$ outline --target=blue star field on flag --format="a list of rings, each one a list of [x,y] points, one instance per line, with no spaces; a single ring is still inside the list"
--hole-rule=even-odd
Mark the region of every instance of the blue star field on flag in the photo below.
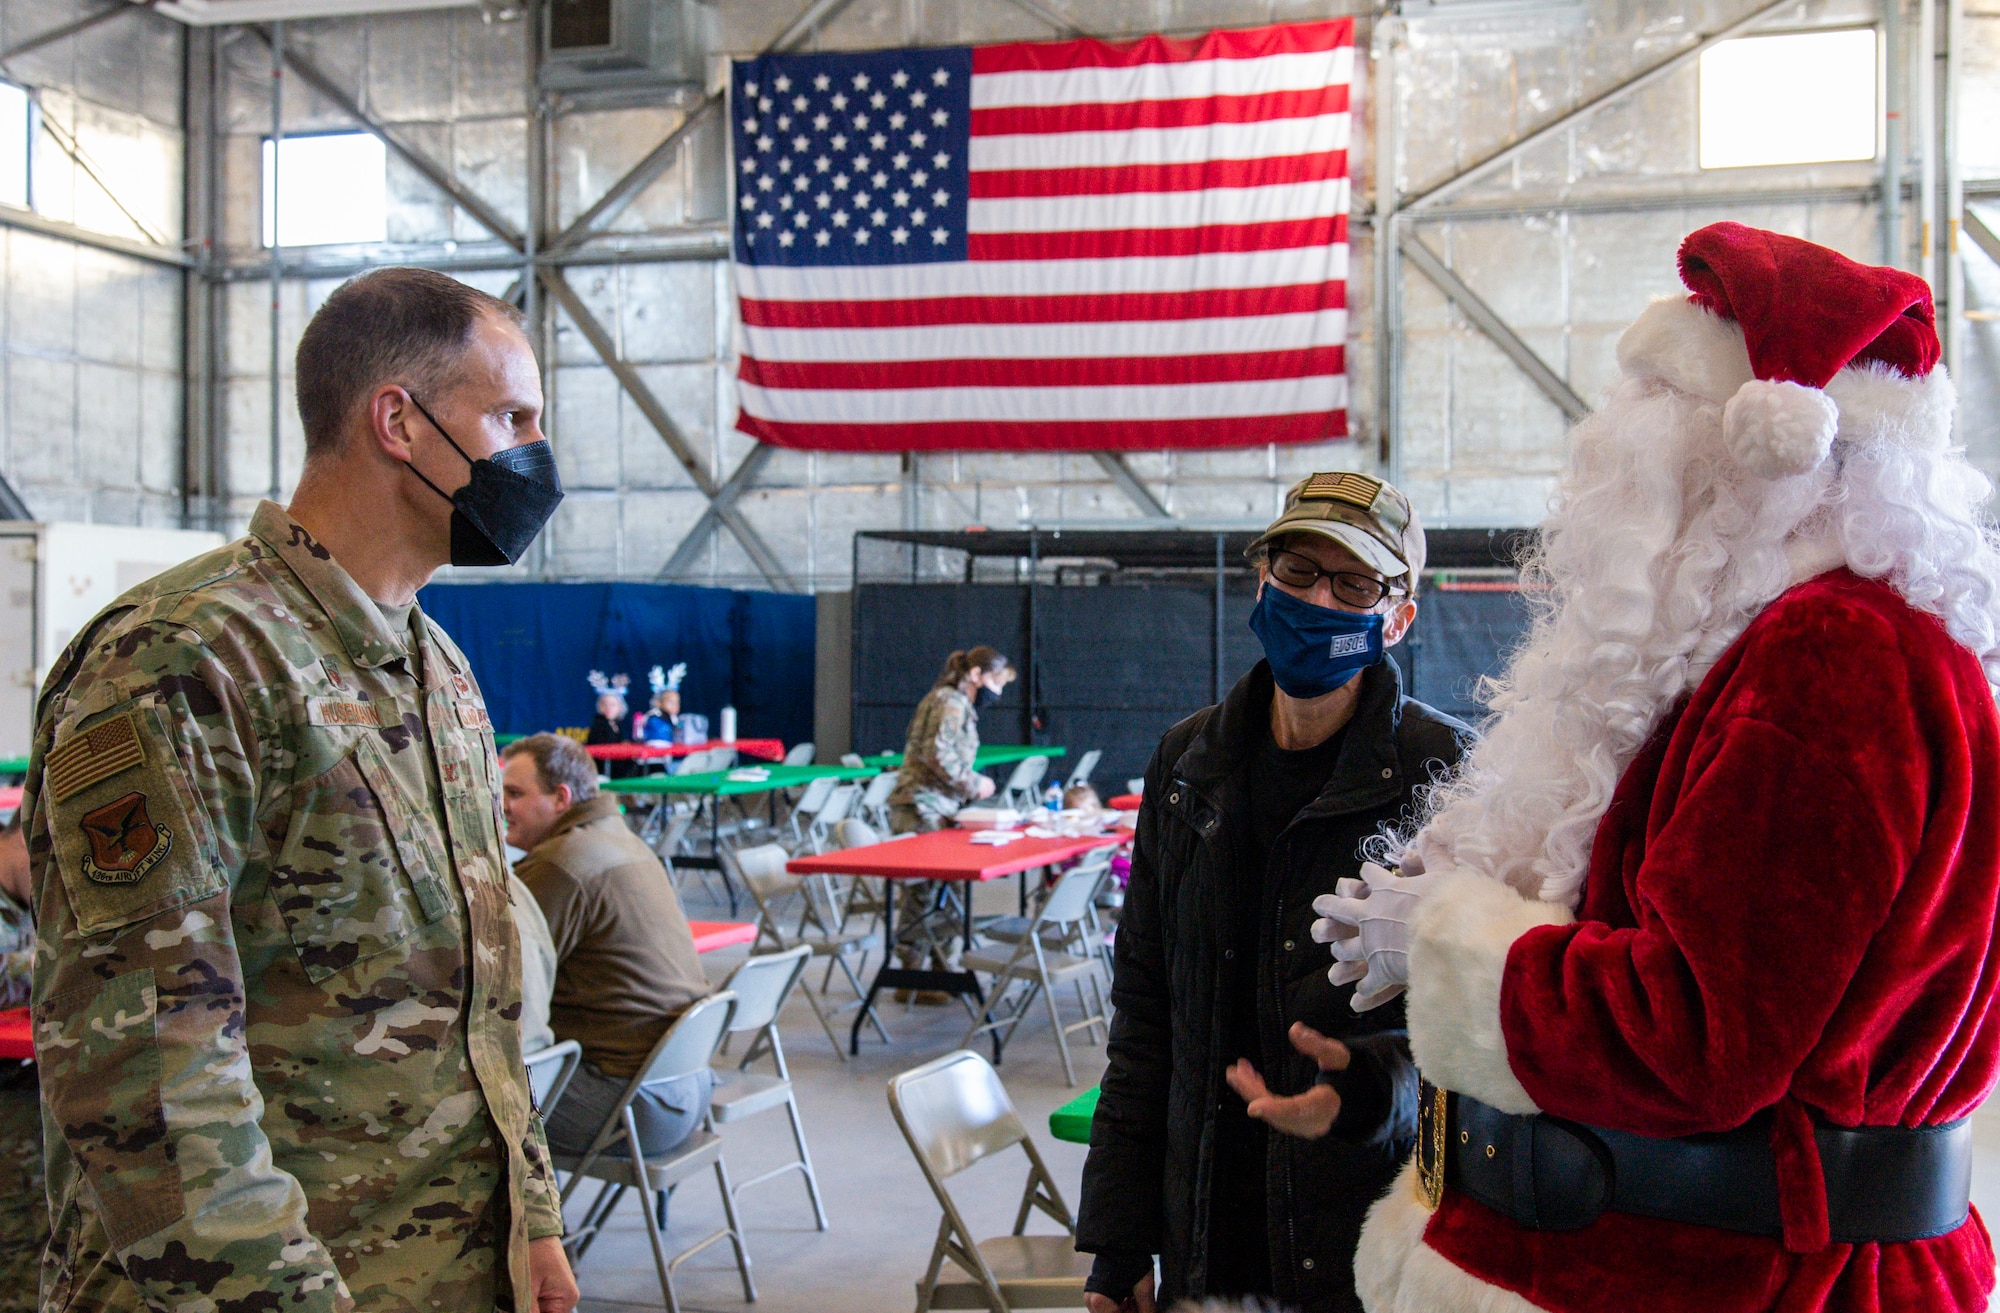
[[[737,260],[749,264],[803,266],[908,264],[965,260],[972,50],[964,47],[835,54],[769,56],[734,64],[731,109],[736,178],[735,250]]]

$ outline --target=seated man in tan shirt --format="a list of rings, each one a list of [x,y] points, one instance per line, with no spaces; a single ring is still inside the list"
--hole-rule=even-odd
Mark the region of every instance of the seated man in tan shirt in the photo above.
[[[711,992],[682,911],[661,861],[626,825],[615,798],[598,794],[594,762],[574,739],[538,733],[504,749],[503,794],[510,844],[528,853],[514,869],[545,915],[558,958],[549,1022],[558,1040],[577,1039],[585,1059],[545,1122],[550,1144],[557,1153],[580,1154],[586,1150],[663,1034],[690,1005]],[[688,1079],[646,1085],[632,1105],[645,1154],[670,1151],[697,1128],[706,1110],[713,1081],[705,1069]]]

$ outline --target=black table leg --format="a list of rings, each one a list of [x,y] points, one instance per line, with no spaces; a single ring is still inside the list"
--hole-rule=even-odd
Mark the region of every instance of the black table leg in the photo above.
[[[895,967],[896,941],[894,915],[897,899],[895,878],[884,878],[884,921],[885,959],[869,986],[850,1033],[850,1053],[858,1054],[859,1034],[877,993],[884,988],[937,991],[957,995],[971,994],[984,1006],[986,998],[975,972]],[[939,882],[966,884],[964,927],[966,947],[971,948],[972,936],[970,882]]]

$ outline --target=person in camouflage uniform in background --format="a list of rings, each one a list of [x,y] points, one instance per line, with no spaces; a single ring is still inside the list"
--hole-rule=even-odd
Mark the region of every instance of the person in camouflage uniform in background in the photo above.
[[[952,652],[934,687],[922,699],[911,720],[897,782],[887,801],[893,833],[932,832],[946,825],[963,805],[993,796],[995,781],[975,769],[979,746],[977,705],[996,700],[1016,675],[1007,658],[989,646]],[[951,932],[938,938],[929,923],[939,893],[933,881],[895,881],[899,921],[897,954],[904,968],[916,968],[927,952],[941,968],[949,964]],[[926,994],[919,1001],[943,1002],[943,995]]]
[[[37,1308],[38,1268],[49,1232],[44,1182],[42,1143],[36,1068],[32,1062],[0,1060],[0,1313],[30,1313]],[[18,811],[0,826],[0,1011],[24,1007],[29,1001],[36,931],[30,909],[32,887],[25,843]]]
[[[534,510],[529,539],[554,502],[480,467],[539,440],[539,374],[510,309],[441,275],[395,268],[362,276],[329,297],[300,342],[297,378],[309,458],[290,512],[264,502],[244,538],[130,591],[87,627],[58,662],[42,695],[24,805],[43,939],[33,990],[54,1238],[41,1274],[44,1306],[66,1309],[375,1310],[570,1309],[577,1294],[560,1246],[560,1200],[521,1061],[519,948],[511,919],[491,724],[463,654],[414,604],[415,591],[441,563],[483,564],[525,545],[488,483]]]

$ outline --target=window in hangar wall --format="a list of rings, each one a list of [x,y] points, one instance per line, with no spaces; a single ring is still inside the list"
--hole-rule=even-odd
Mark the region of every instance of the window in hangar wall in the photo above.
[[[1721,42],[1699,57],[1699,156],[1702,169],[1872,160],[1878,155],[1879,119],[1877,32],[1873,27],[1750,37]]]
[[[372,134],[351,132],[283,137],[276,152],[275,181],[273,142],[267,137],[263,142],[263,245],[268,248],[280,240],[286,247],[384,242],[387,234],[386,152],[383,141]]]
[[[0,81],[0,204],[26,208],[30,206],[31,151],[34,125],[34,107],[31,95],[25,88]]]

